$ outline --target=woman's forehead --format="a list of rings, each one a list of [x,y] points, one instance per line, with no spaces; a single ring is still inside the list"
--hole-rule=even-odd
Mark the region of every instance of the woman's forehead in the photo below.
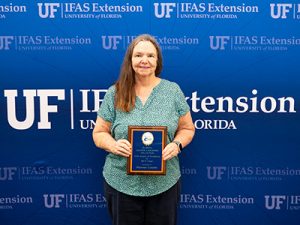
[[[141,41],[137,43],[133,50],[133,52],[149,52],[156,53],[156,49],[153,43],[149,41]]]

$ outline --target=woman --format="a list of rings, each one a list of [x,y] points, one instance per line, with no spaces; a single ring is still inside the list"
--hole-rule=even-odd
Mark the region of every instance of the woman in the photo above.
[[[140,35],[132,41],[126,52],[120,74],[116,84],[109,88],[98,112],[98,116],[93,133],[93,138],[96,146],[109,152],[106,158],[103,173],[105,179],[104,190],[110,215],[114,225],[175,225],[180,192],[180,170],[178,156],[182,147],[187,146],[191,141],[195,132],[189,108],[184,96],[178,85],[172,82],[159,78],[162,67],[162,54],[159,46],[154,37],[147,35]],[[167,126],[168,131],[167,144],[163,151],[163,158],[166,162],[166,175],[127,175],[126,171],[127,159],[131,154],[131,145],[128,140],[127,134],[129,125],[144,126]]]

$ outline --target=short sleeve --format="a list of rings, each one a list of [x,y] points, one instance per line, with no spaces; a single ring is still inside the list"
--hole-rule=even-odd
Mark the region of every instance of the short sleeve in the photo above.
[[[114,99],[115,93],[115,87],[113,86],[111,86],[106,93],[99,109],[97,115],[106,121],[111,122],[111,123],[114,121],[115,115]]]
[[[176,83],[175,90],[176,90],[175,93],[176,96],[175,97],[176,110],[178,114],[180,117],[186,114],[186,113],[190,111],[190,108],[187,102],[186,101],[184,94],[178,85]]]

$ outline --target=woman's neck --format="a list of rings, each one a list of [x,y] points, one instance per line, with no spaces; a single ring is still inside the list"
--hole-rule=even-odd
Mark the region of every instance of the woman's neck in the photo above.
[[[155,76],[143,77],[142,78],[137,76],[136,79],[136,87],[143,88],[152,88],[156,86],[160,81],[161,79]]]
[[[161,79],[157,77],[154,77],[154,80],[153,78],[149,79],[138,79],[136,80],[135,89],[136,96],[140,99],[143,105],[145,105],[147,100],[151,94],[154,88],[160,83]]]

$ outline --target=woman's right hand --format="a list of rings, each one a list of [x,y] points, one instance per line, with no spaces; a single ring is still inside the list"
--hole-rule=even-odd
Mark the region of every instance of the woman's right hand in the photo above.
[[[97,147],[105,150],[111,153],[122,156],[127,157],[131,156],[131,145],[129,141],[125,139],[120,139],[116,141],[111,135],[110,131],[111,129],[111,122],[106,121],[100,117],[97,117],[96,123],[93,132],[93,138],[94,142]]]
[[[120,139],[116,141],[115,145],[112,150],[111,152],[114,154],[126,157],[129,157],[131,154],[131,145],[129,141],[125,139]]]

